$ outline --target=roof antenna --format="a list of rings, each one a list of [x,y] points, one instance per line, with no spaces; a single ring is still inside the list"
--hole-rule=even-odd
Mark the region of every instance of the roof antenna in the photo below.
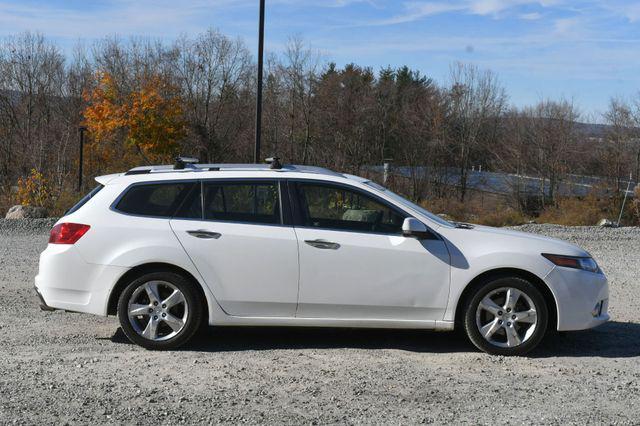
[[[265,159],[265,162],[270,165],[270,169],[278,170],[283,168],[283,167],[281,163],[280,164],[280,159],[281,158],[273,156],[275,157],[270,157]]]
[[[188,157],[178,156],[175,160],[174,166],[174,170],[181,170],[185,169],[187,165],[192,168],[194,163],[195,164],[199,163],[199,159],[192,157]]]

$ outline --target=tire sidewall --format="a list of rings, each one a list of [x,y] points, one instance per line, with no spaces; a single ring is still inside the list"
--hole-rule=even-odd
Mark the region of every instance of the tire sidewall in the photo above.
[[[525,279],[518,277],[508,277],[503,277],[495,278],[477,287],[465,307],[464,316],[464,327],[469,338],[474,345],[480,349],[488,353],[498,355],[524,355],[536,347],[540,342],[544,336],[547,328],[549,316],[546,303],[540,291],[535,286]],[[504,287],[510,287],[515,288],[523,292],[530,297],[534,304],[536,309],[538,322],[533,335],[524,343],[518,346],[511,348],[504,348],[493,345],[483,337],[478,329],[476,321],[476,311],[480,302],[486,295],[492,291]]]
[[[145,348],[154,350],[173,349],[180,347],[193,337],[200,327],[202,320],[202,301],[199,300],[198,293],[191,282],[183,276],[174,272],[166,271],[161,271],[143,274],[131,281],[124,289],[119,298],[117,311],[120,324],[123,331],[130,341]],[[152,341],[144,338],[135,331],[128,318],[128,306],[129,300],[135,290],[149,281],[166,281],[176,286],[183,294],[188,307],[189,312],[185,326],[177,335],[167,340],[161,341]]]

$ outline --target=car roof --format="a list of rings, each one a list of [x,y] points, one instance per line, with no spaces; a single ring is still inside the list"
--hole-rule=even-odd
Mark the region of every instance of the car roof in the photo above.
[[[321,167],[305,165],[291,165],[287,164],[275,169],[268,164],[231,164],[218,163],[214,164],[188,164],[182,169],[177,169],[172,165],[161,165],[136,167],[124,173],[114,174],[96,177],[96,181],[103,185],[114,183],[130,182],[192,179],[230,178],[291,177],[306,177],[331,178],[328,180],[339,180],[344,179],[361,182],[368,181],[366,179],[351,175],[343,174]]]

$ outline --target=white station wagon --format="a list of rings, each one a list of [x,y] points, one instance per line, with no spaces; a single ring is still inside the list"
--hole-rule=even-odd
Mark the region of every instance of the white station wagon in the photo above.
[[[563,331],[588,329],[608,321],[608,281],[587,251],[563,241],[502,229],[448,222],[371,181],[317,167],[282,165],[276,160],[264,165],[199,164],[194,160],[178,159],[175,166],[138,167],[125,173],[97,177],[98,186],[66,214],[52,229],[48,246],[41,255],[39,273],[34,281],[42,308],[118,316],[122,329],[131,341],[150,349],[173,349],[187,342],[201,326],[303,326],[401,328],[451,330],[461,326],[475,346],[491,354],[520,355],[539,344],[548,328]]]

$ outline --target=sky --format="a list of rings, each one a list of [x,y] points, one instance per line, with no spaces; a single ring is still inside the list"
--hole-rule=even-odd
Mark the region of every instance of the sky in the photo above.
[[[447,1],[332,0],[266,0],[265,52],[280,53],[290,37],[300,37],[326,61],[335,61],[339,66],[352,62],[378,70],[389,65],[395,67],[405,65],[418,70],[442,84],[447,84],[451,64],[460,61],[494,71],[509,94],[511,103],[517,106],[532,104],[545,99],[570,99],[590,118],[598,120],[598,115],[605,111],[612,96],[631,98],[640,92],[640,1],[620,0],[454,0]],[[170,41],[181,34],[194,35],[214,26],[227,36],[243,38],[253,53],[257,51],[258,0],[0,0],[0,38],[25,31],[40,32],[69,54],[80,40],[85,44],[107,36],[146,36]]]

